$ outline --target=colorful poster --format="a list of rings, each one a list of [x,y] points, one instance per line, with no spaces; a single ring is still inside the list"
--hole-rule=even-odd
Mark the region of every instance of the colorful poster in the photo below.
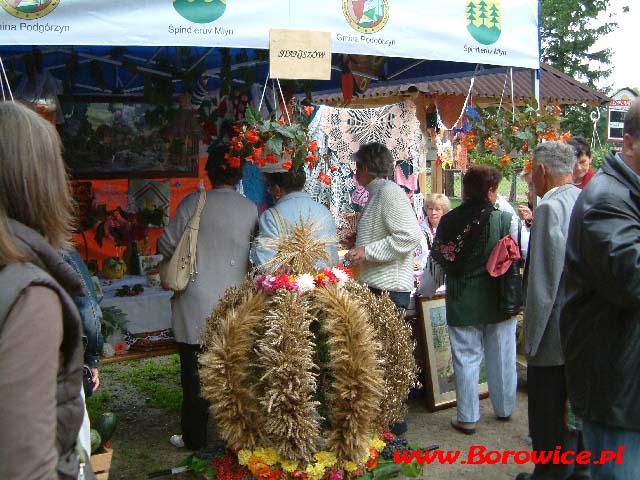
[[[159,181],[155,180],[135,179],[129,179],[128,204],[128,211],[136,213],[138,223],[150,226],[162,227],[167,224],[169,217],[170,191],[170,180],[165,180]]]
[[[90,0],[0,0],[0,42],[9,45],[104,45],[193,46],[269,48],[269,32],[271,28],[300,29],[331,32],[332,52],[466,62],[533,68],[539,68],[538,33],[538,0],[455,0],[445,3],[435,0],[324,0],[322,4],[290,0],[136,0],[112,0],[105,2]]]

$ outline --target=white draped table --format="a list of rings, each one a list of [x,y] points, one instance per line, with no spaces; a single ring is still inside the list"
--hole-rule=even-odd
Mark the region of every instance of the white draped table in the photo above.
[[[109,281],[102,278],[101,283],[104,296],[100,303],[101,307],[110,306],[116,307],[126,314],[127,326],[128,331],[133,334],[163,330],[171,328],[171,308],[170,299],[173,293],[158,287],[147,287],[146,276],[125,275],[122,279]],[[124,285],[131,287],[137,284],[144,286],[144,292],[138,295],[121,297],[115,296],[116,291]]]

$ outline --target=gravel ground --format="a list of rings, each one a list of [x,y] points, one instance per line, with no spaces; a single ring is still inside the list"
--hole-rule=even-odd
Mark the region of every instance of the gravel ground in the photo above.
[[[190,452],[174,448],[167,442],[171,435],[179,432],[179,413],[172,409],[154,407],[154,400],[126,380],[135,373],[136,361],[114,366],[104,372],[101,390],[109,394],[104,407],[118,415],[119,423],[112,441],[113,457],[109,480],[125,480],[146,479],[149,473],[177,466]],[[475,465],[462,462],[472,447],[484,447],[488,450],[532,450],[527,440],[527,402],[526,391],[518,391],[516,410],[510,422],[502,422],[495,419],[489,398],[481,401],[481,419],[475,435],[464,435],[451,428],[449,422],[455,414],[455,408],[434,412],[427,411],[425,398],[417,398],[409,401],[408,430],[406,436],[411,443],[424,446],[435,444],[442,450],[461,451],[459,461],[452,465],[426,465],[424,471],[424,478],[443,480],[454,479],[474,480],[497,479],[513,479],[518,472],[532,470],[531,465],[516,465],[511,458],[508,463]],[[214,429],[210,426],[211,447],[220,444]],[[160,378],[156,381],[175,385],[180,378]],[[194,478],[186,473],[165,478],[181,479]],[[144,361],[162,364],[170,359],[153,359]]]

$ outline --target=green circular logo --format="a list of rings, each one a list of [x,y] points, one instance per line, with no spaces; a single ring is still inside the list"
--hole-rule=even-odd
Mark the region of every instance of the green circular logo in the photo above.
[[[387,23],[389,16],[389,11],[388,0],[343,0],[342,3],[343,14],[351,27],[359,32],[368,34],[380,31]]]
[[[209,23],[214,21],[221,17],[224,13],[226,8],[226,0],[173,0],[173,5],[175,9],[181,16],[190,21],[196,23]]]
[[[21,19],[29,20],[39,18],[46,15],[56,8],[60,1],[61,0],[0,0],[0,6],[11,15]]]

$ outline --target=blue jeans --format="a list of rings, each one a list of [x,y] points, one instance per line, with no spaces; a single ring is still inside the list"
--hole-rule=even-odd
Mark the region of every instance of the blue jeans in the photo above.
[[[591,480],[633,480],[640,479],[640,431],[625,430],[596,423],[583,419],[583,432],[586,450],[590,451],[592,460],[600,460],[602,451],[618,452],[620,447],[624,447],[622,458],[617,457],[601,464],[590,464]]]

